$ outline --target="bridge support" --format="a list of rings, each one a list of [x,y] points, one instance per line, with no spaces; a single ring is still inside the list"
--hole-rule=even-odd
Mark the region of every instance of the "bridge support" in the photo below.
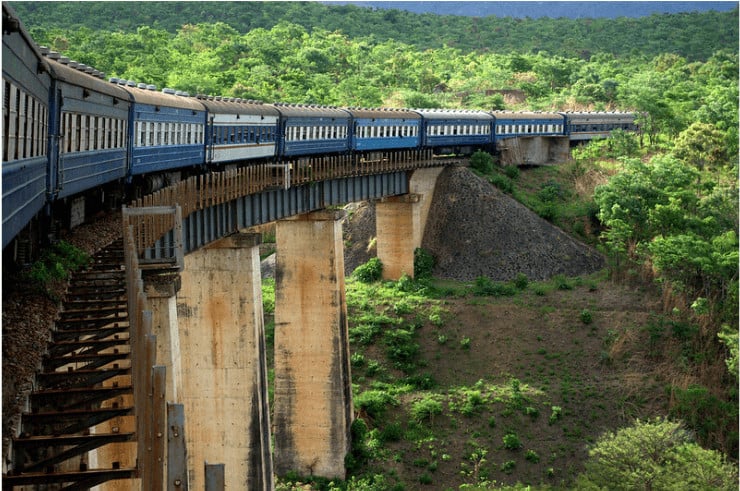
[[[166,366],[166,385],[165,400],[172,403],[180,403],[179,397],[182,393],[182,369],[177,314],[177,302],[176,295],[181,283],[179,273],[171,273],[151,272],[147,271],[143,276],[145,291],[152,316],[152,334],[157,337],[157,349],[156,356],[157,364]]]
[[[203,489],[205,484],[203,461],[225,464],[226,487],[230,489],[272,490],[272,459],[270,451],[270,430],[267,391],[267,380],[259,253],[259,236],[255,234],[235,234],[185,256],[185,268],[181,274],[182,284],[177,303],[182,372],[182,392],[179,399],[184,403],[186,418],[185,425],[190,489]]]
[[[350,427],[353,417],[345,288],[342,232],[341,221],[344,216],[342,212],[318,211],[277,222],[276,290],[275,311],[275,469],[279,476],[294,470],[299,474],[345,479],[344,459],[350,448]]]
[[[414,273],[414,250],[421,245],[422,233],[421,207],[422,195],[413,193],[405,195],[383,198],[376,203],[377,256],[383,264],[383,270],[382,275],[384,280],[398,280],[405,274],[413,279]]]

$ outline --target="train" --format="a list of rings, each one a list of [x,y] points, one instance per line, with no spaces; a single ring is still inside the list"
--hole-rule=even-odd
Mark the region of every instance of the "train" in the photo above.
[[[106,76],[101,72],[36,44],[10,6],[3,2],[3,84],[2,241],[4,257],[11,248],[14,259],[28,254],[22,245],[42,241],[50,224],[62,219],[74,225],[76,215],[84,215],[85,202],[118,203],[127,192],[148,193],[194,173],[213,171],[229,166],[334,154],[362,155],[372,152],[409,149],[431,149],[434,154],[470,154],[480,148],[494,153],[500,140],[524,137],[567,137],[574,142],[607,136],[614,130],[636,131],[636,114],[628,112],[525,112],[435,109],[394,109],[285,104],[188,93]]]

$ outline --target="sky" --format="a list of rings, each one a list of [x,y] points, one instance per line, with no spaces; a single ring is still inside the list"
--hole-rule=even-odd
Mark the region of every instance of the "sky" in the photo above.
[[[738,6],[738,1],[569,1],[430,1],[349,1],[327,2],[344,4],[349,3],[364,7],[399,9],[420,13],[434,13],[442,15],[457,15],[483,17],[493,15],[500,17],[528,17],[532,18],[545,17],[593,18],[602,17],[616,18],[621,16],[630,17],[648,16],[654,13],[672,13],[713,10],[728,11]]]

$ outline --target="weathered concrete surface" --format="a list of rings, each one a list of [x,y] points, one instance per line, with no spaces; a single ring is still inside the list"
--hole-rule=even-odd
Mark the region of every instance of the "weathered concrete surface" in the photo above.
[[[383,265],[383,279],[390,280],[398,280],[405,274],[412,278],[414,274],[414,251],[421,246],[431,202],[437,179],[445,167],[418,169],[413,172],[409,184],[410,194],[380,199],[376,204],[376,221],[377,255]]]
[[[406,195],[381,199],[376,205],[377,256],[383,264],[382,278],[388,280],[398,280],[405,274],[413,279],[414,273],[414,250],[421,245],[421,196],[417,194]]]
[[[180,279],[179,274],[167,274],[147,276],[145,280],[145,291],[152,316],[152,334],[157,337],[156,364],[166,366],[166,387],[165,400],[172,403],[177,403],[181,402],[179,398],[182,393],[182,377],[181,354],[177,316],[177,300],[176,295],[180,285]]]
[[[552,137],[535,136],[531,137],[520,137],[505,139],[498,144],[498,147],[501,152],[501,160],[504,165],[541,165],[550,162],[558,161],[566,159],[569,154],[569,141],[568,137]]]
[[[272,463],[269,445],[269,413],[267,409],[267,384],[263,316],[257,235],[239,234],[221,240],[205,248],[187,255],[177,302],[182,374],[182,391],[180,398],[185,408],[185,432],[187,448],[190,489],[204,489],[204,462],[225,464],[226,484],[227,489],[272,489]]]
[[[350,449],[350,427],[353,416],[352,403],[341,222],[343,212],[322,211],[303,215],[277,222],[276,294],[275,307],[275,400],[274,404],[275,442],[275,470],[279,476],[292,470],[304,475],[345,478],[344,457]]]

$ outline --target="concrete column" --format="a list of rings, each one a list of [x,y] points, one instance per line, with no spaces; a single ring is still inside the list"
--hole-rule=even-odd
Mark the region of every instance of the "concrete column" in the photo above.
[[[383,264],[382,279],[391,280],[398,280],[405,274],[413,279],[414,273],[414,250],[421,246],[422,234],[421,209],[421,194],[408,194],[407,195],[384,198],[377,202],[376,207],[377,256]]]
[[[297,474],[345,478],[344,458],[350,449],[350,427],[353,416],[344,273],[344,263],[341,221],[344,212],[319,211],[279,221],[276,228],[277,250],[276,262],[274,419],[275,423],[275,468],[278,476],[294,470]]]
[[[185,256],[185,267],[181,274],[182,284],[177,303],[182,373],[182,391],[180,397],[185,409],[185,435],[187,448],[190,489],[204,489],[204,463],[224,464],[227,489],[267,490],[273,488],[269,431],[270,427],[267,394],[267,379],[259,253],[259,236],[254,234],[235,234]]]
[[[181,402],[179,397],[182,392],[182,378],[181,355],[177,316],[177,300],[176,296],[181,284],[181,279],[179,273],[151,273],[144,270],[144,288],[152,315],[152,334],[156,335],[157,339],[156,364],[166,366],[166,401],[174,403]]]

